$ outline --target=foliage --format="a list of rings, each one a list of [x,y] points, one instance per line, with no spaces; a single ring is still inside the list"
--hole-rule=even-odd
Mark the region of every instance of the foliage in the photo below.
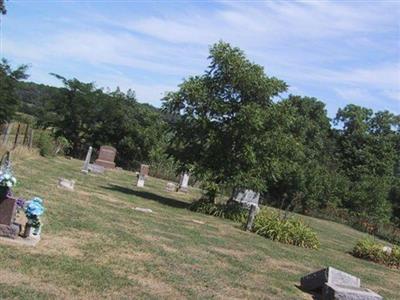
[[[13,70],[6,59],[3,58],[0,62],[0,124],[6,123],[11,121],[15,114],[17,110],[19,102],[15,92],[18,80],[25,79],[28,77],[26,73],[27,67],[26,65],[22,65],[17,68]],[[0,5],[0,11],[1,9],[1,3]]]
[[[43,131],[40,131],[37,138],[36,139],[35,143],[39,150],[40,155],[45,156],[53,156],[54,154],[54,138],[50,132],[46,130],[41,130]]]
[[[278,213],[274,212],[267,208],[262,208],[255,218],[252,231],[264,237],[284,243],[303,247],[316,249],[320,246],[316,233],[308,226],[300,220],[293,217],[285,218],[281,217]]]
[[[208,199],[203,198],[197,201],[193,202],[189,208],[190,210],[201,213],[232,220],[235,222],[242,223],[246,221],[248,212],[238,204],[234,203],[226,204],[216,204]]]
[[[273,113],[272,99],[281,93],[286,91],[287,86],[284,82],[273,77],[266,76],[262,67],[249,61],[241,50],[223,42],[219,42],[210,49],[210,65],[205,74],[200,76],[190,77],[181,84],[178,91],[168,93],[164,100],[163,106],[165,111],[175,116],[175,122],[171,123],[170,131],[172,136],[168,152],[183,168],[189,165],[193,166],[193,171],[199,178],[219,184],[239,185],[256,190],[263,190],[265,186],[266,169],[272,178],[280,160],[274,157],[274,148],[289,148],[288,137],[279,135],[280,131],[276,129],[276,125],[283,120],[278,118],[279,112]]]
[[[357,242],[357,243],[353,249],[352,254],[357,257],[373,261],[378,263],[387,265],[391,267],[400,268],[400,247],[396,246],[391,247],[391,251],[382,244],[375,241],[369,238],[367,238]]]
[[[70,148],[70,144],[68,140],[64,137],[62,136],[58,136],[55,140],[55,144],[54,155],[63,154],[65,154],[68,149]]]
[[[97,88],[93,83],[83,83],[76,79],[68,80],[58,75],[54,75],[63,82],[65,87],[60,90],[60,98],[55,104],[55,111],[58,115],[54,123],[57,136],[64,136],[72,146],[68,153],[75,157],[83,157],[90,145],[96,148],[106,144],[114,146],[118,153],[116,160],[117,164],[128,169],[137,167],[138,161],[148,161],[151,150],[156,147],[161,139],[163,128],[163,122],[157,111],[148,105],[137,104],[134,92],[130,91],[123,93],[118,89],[112,92],[105,93],[102,89]]]
[[[1,14],[5,15],[7,12],[4,1],[6,0],[0,0],[0,14]]]

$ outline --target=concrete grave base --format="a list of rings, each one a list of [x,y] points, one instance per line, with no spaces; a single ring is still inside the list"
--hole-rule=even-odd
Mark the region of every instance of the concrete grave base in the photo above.
[[[0,242],[2,243],[15,245],[28,246],[36,246],[40,240],[40,235],[36,235],[38,236],[29,236],[28,238],[24,238],[17,236],[17,237],[13,239],[4,237],[0,237]]]
[[[0,237],[5,237],[9,239],[14,239],[18,236],[19,230],[19,226],[14,224],[8,225],[0,224]]]
[[[379,295],[372,291],[366,288],[354,287],[330,283],[326,283],[323,289],[322,298],[324,300],[382,300],[383,298]]]
[[[104,166],[99,165],[95,164],[89,164],[88,169],[90,172],[99,174],[103,174],[105,171],[105,170]]]

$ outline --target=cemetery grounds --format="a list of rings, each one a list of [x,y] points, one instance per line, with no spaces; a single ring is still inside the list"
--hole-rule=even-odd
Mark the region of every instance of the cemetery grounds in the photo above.
[[[22,247],[0,243],[0,299],[156,299],[207,298],[228,299],[312,299],[311,295],[304,293],[297,287],[301,276],[327,266],[332,266],[361,278],[362,284],[380,294],[386,299],[400,299],[400,271],[352,257],[349,253],[357,241],[366,235],[341,224],[312,218],[302,217],[318,234],[321,244],[320,250],[305,249],[274,242],[252,233],[245,232],[234,222],[192,212],[186,209],[190,201],[200,198],[200,191],[192,188],[188,194],[165,191],[166,181],[149,177],[144,188],[133,187],[137,179],[134,173],[120,170],[108,171],[104,174],[92,174],[86,175],[81,173],[82,161],[62,158],[43,158],[31,153],[23,153],[14,157],[14,171],[20,183],[13,189],[16,195],[27,197],[39,196],[44,199],[46,210],[43,220],[42,239],[36,247]],[[58,177],[76,179],[75,191],[68,191],[57,188]],[[154,213],[135,211],[135,207],[150,208]]]

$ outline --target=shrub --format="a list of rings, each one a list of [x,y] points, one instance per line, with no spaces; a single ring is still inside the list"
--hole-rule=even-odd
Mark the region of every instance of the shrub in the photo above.
[[[53,148],[54,150],[53,138],[50,132],[46,131],[41,131],[39,135],[36,143],[38,144],[36,145],[39,149],[39,151],[40,155],[45,156],[50,156],[54,155],[54,153]]]
[[[353,256],[364,259],[369,260],[392,267],[400,268],[400,247],[396,246],[393,246],[391,251],[384,251],[384,245],[373,240],[369,238],[367,238],[357,242],[352,252]]]
[[[211,215],[222,218],[232,220],[239,223],[244,223],[247,218],[247,210],[243,208],[237,203],[221,204],[216,204],[212,202],[208,199],[200,199],[200,200],[193,202],[189,208],[190,210],[201,213]]]
[[[301,221],[292,217],[288,218],[283,218],[278,214],[266,208],[263,208],[256,217],[252,229],[252,231],[264,237],[284,243],[298,246],[306,248],[311,248],[316,249],[320,246],[316,233],[308,226]]]

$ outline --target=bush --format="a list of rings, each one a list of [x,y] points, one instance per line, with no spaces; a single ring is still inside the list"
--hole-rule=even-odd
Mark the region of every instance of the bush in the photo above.
[[[36,145],[39,149],[40,155],[45,156],[50,156],[54,155],[54,149],[53,138],[49,131],[41,131],[39,135],[36,143],[38,144]]]
[[[352,254],[356,257],[365,259],[373,261],[382,264],[384,264],[391,267],[400,268],[400,247],[396,246],[393,246],[391,251],[384,251],[384,245],[373,240],[368,238],[367,238],[357,242],[357,243],[353,249]]]
[[[214,216],[226,219],[229,219],[239,223],[243,223],[246,221],[248,212],[247,210],[241,207],[240,204],[235,203],[223,204],[216,204],[212,202],[207,199],[200,199],[200,200],[193,202],[189,208],[191,210],[197,212]]]
[[[263,208],[256,217],[252,229],[252,231],[264,237],[284,243],[298,246],[306,248],[311,248],[316,249],[320,246],[316,233],[308,226],[301,221],[292,217],[290,218],[283,218],[278,214],[266,208]]]

